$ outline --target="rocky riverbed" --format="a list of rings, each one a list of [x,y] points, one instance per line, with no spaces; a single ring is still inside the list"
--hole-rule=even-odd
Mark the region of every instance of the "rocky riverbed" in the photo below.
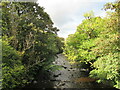
[[[53,65],[57,65],[61,67],[61,69],[53,71],[51,70],[44,72],[46,71],[40,71],[38,75],[37,76],[34,81],[25,87],[23,88],[39,88],[43,89],[48,88],[70,88],[68,89],[73,88],[83,88],[89,90],[97,90],[97,88],[106,88],[110,87],[103,84],[99,84],[95,82],[96,80],[97,79],[90,78],[88,77],[89,71],[89,69],[87,68],[79,68],[75,65],[71,65],[67,59],[63,54],[59,54],[57,58],[56,56],[56,60],[53,63]]]

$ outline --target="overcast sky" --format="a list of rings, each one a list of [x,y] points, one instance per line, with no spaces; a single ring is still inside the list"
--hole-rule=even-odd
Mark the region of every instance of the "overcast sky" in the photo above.
[[[81,23],[84,18],[83,14],[92,10],[95,14],[95,16],[105,16],[105,11],[100,9],[104,8],[103,7],[105,3],[106,4],[108,2],[113,2],[116,0],[38,0],[39,5],[45,8],[45,11],[49,14],[51,18],[54,23],[54,27],[55,26],[59,29],[61,30],[58,33],[59,36],[62,37],[66,38],[69,34],[73,34],[76,30],[77,26]]]

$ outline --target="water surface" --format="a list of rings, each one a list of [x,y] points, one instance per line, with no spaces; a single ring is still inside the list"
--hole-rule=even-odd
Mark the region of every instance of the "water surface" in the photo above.
[[[38,75],[37,76],[34,81],[33,81],[28,85],[25,87],[23,88],[42,88],[39,90],[47,88],[70,88],[68,89],[73,88],[80,89],[80,88],[82,89],[83,88],[87,90],[97,90],[97,88],[109,88],[109,86],[103,84],[99,84],[94,81],[96,80],[88,77],[89,73],[89,69],[85,68],[79,68],[75,65],[71,65],[67,59],[63,54],[58,54],[58,58],[57,56],[56,59],[53,63],[55,65],[57,65],[63,67],[59,70],[51,71],[52,70],[46,71],[40,71]]]

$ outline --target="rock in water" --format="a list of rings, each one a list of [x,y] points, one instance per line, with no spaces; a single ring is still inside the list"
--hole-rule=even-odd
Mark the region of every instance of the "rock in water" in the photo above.
[[[65,66],[61,66],[65,69],[68,67]]]
[[[38,83],[36,82],[38,81],[33,81],[34,84]]]

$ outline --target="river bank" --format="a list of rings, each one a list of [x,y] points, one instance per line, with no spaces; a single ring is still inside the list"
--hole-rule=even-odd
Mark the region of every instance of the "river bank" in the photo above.
[[[96,90],[102,88],[100,89],[104,88],[108,88],[111,89],[111,87],[107,85],[102,84],[98,84],[96,81],[95,83],[96,79],[91,78],[87,77],[89,76],[89,72],[88,68],[79,68],[75,65],[71,65],[67,59],[63,54],[58,54],[58,56],[54,62],[52,63],[55,65],[57,65],[62,68],[61,69],[53,71],[52,70],[44,71],[40,71],[36,77],[34,81],[33,81],[28,85],[27,85],[22,89],[35,88],[45,89],[48,88],[75,88],[79,89],[81,88],[89,90]]]

